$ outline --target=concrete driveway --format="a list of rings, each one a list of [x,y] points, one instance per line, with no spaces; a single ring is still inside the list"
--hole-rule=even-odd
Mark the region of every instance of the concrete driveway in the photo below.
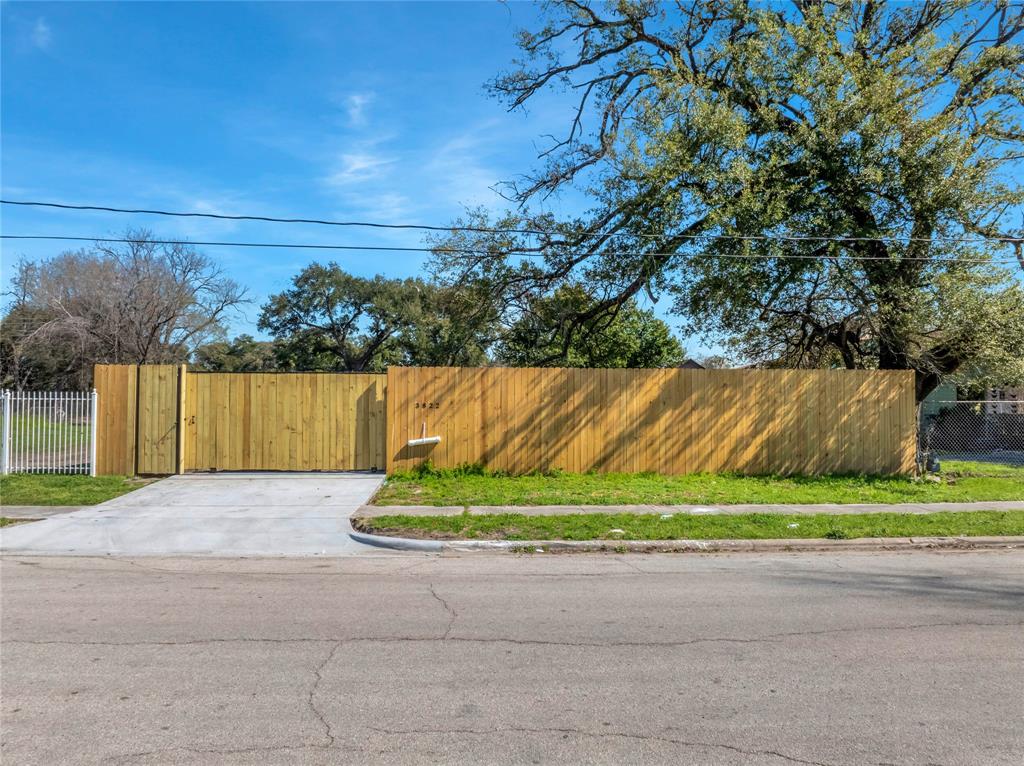
[[[349,516],[372,496],[383,481],[383,475],[364,473],[226,473],[173,476],[97,506],[36,522],[8,527],[0,531],[0,551],[6,554],[135,555],[330,556],[357,554],[364,551],[381,552],[350,540]]]

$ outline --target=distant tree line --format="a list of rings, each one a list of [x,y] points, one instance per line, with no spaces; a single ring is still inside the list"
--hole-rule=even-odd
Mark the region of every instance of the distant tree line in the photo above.
[[[4,387],[55,390],[82,389],[90,384],[94,363],[175,363],[187,361],[197,348],[223,333],[224,322],[246,299],[246,291],[223,273],[211,258],[186,245],[156,243],[147,231],[127,231],[124,244],[108,245],[103,243],[36,262],[23,261],[15,267],[0,328],[0,381]]]
[[[18,263],[12,277],[0,330],[0,376],[4,387],[50,390],[87,388],[94,363],[189,363],[196,368],[213,371],[381,371],[392,365],[452,366],[553,364],[581,367],[658,367],[678,365],[684,358],[683,346],[664,322],[632,300],[613,317],[605,316],[567,335],[566,318],[596,300],[580,285],[562,285],[551,292],[533,291],[516,308],[500,303],[485,285],[459,285],[421,278],[360,277],[345,272],[336,263],[308,265],[295,276],[287,289],[270,297],[261,308],[257,327],[271,338],[263,341],[245,333],[229,340],[225,329],[249,300],[245,289],[224,275],[212,259],[188,245],[156,243],[147,231],[128,231],[125,244],[93,246],[39,261]]]
[[[500,305],[493,294],[474,286],[449,285],[420,278],[359,277],[345,272],[336,264],[313,264],[300,271],[287,290],[271,296],[262,307],[258,327],[273,338],[264,342],[247,335],[205,344],[196,350],[193,363],[200,369],[230,371],[284,370],[381,371],[390,366],[479,366],[483,365],[601,367],[662,367],[679,365],[685,356],[682,344],[665,322],[632,301],[613,319],[604,318],[572,336],[565,354],[553,358],[553,351],[564,347],[564,318],[592,299],[580,286],[562,287],[550,294],[534,294],[522,311],[513,312]]]

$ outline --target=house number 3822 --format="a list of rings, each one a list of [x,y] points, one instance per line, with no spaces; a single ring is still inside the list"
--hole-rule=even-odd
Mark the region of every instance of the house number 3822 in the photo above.
[[[418,401],[414,403],[416,409],[434,409],[439,407],[439,402],[434,401],[430,402],[424,401],[425,402]]]

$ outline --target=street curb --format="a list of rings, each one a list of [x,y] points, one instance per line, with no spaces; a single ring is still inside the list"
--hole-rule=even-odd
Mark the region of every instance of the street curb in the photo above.
[[[446,541],[426,540],[382,536],[358,532],[353,530],[349,533],[350,539],[363,544],[387,549],[424,552],[442,552]]]
[[[566,553],[605,552],[655,553],[660,552],[691,553],[751,553],[946,550],[980,550],[1024,548],[1024,536],[988,537],[943,537],[863,538],[847,540],[815,539],[730,540],[663,540],[625,541],[604,540],[582,541],[545,540],[535,541],[473,540],[424,540],[367,534],[353,531],[349,534],[357,542],[389,549],[439,553],[448,552]]]

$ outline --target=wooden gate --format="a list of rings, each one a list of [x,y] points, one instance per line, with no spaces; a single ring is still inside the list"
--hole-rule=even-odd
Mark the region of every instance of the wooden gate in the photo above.
[[[190,373],[186,374],[184,396],[184,470],[278,470],[303,471],[384,469],[385,463],[385,374],[285,373]]]

